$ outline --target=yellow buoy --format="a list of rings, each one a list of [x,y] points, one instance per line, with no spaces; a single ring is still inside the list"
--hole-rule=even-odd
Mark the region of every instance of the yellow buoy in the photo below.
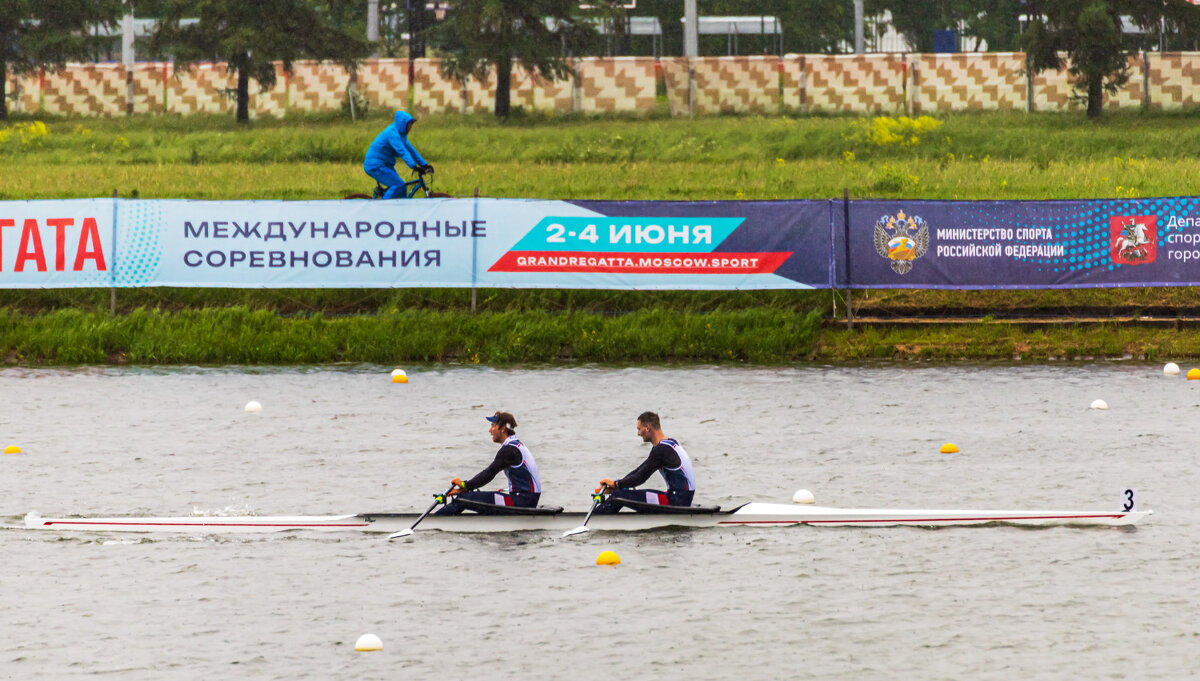
[[[10,445],[5,447],[3,451],[4,454],[18,454],[22,453],[21,447],[14,445]]]
[[[382,650],[382,643],[380,638],[376,635],[372,633],[365,633],[358,638],[355,645],[355,650],[360,652],[369,651],[377,651]]]
[[[942,445],[939,451],[944,454],[955,453],[959,453],[959,448],[955,444],[951,443],[947,443]]]
[[[397,384],[405,384],[409,382],[409,378],[405,374],[401,373],[399,374],[393,374],[392,379],[392,383]]]
[[[1191,368],[1193,369],[1189,369],[1186,375],[1187,380],[1200,380],[1200,369],[1196,368]]]
[[[596,560],[596,565],[618,565],[621,561],[619,556],[614,552],[606,550],[599,554]]]

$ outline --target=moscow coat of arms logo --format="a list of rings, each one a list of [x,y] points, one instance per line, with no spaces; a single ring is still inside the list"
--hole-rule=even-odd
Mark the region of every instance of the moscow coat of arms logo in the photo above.
[[[1135,216],[1121,215],[1110,217],[1111,261],[1116,264],[1127,265],[1147,264],[1155,262],[1157,251],[1157,218],[1153,215],[1141,215]]]
[[[919,216],[907,215],[902,210],[893,216],[883,215],[876,223],[874,229],[874,244],[879,255],[890,260],[891,269],[901,275],[908,273],[913,268],[913,261],[925,255],[929,244],[929,231],[927,222]]]

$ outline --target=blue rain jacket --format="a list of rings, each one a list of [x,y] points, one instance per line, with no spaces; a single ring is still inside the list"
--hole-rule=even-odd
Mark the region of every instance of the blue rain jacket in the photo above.
[[[364,162],[364,171],[371,176],[374,170],[386,168],[394,169],[397,158],[402,159],[411,169],[427,163],[408,140],[405,132],[409,123],[416,119],[405,111],[396,111],[394,123],[383,130],[373,141],[367,151]]]

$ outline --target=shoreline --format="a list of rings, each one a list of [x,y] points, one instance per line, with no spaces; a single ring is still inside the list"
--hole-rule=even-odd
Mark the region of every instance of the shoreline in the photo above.
[[[765,366],[873,361],[954,362],[1161,361],[1200,358],[1200,324],[1169,320],[1152,323],[1126,319],[948,320],[933,322],[895,316],[883,322],[856,320],[853,328],[816,310],[756,308],[728,311],[690,312],[651,308],[621,313],[520,311],[478,312],[420,310],[327,317],[320,313],[284,317],[272,311],[230,307],[171,311],[138,309],[123,315],[62,309],[31,315],[0,308],[0,356],[9,367],[197,365],[286,365],[450,363],[493,366],[526,365],[568,366],[592,363]]]

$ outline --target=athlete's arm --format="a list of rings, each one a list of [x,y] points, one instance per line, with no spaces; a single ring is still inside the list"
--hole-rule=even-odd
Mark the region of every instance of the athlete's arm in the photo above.
[[[644,482],[655,472],[665,467],[670,468],[678,467],[680,463],[678,455],[673,448],[668,445],[661,443],[653,447],[646,460],[635,469],[624,477],[616,481],[616,487],[621,489],[635,487]]]
[[[465,483],[465,490],[475,490],[488,483],[507,466],[514,466],[519,464],[523,459],[519,449],[512,445],[505,445],[498,451],[494,460],[484,469]]]

